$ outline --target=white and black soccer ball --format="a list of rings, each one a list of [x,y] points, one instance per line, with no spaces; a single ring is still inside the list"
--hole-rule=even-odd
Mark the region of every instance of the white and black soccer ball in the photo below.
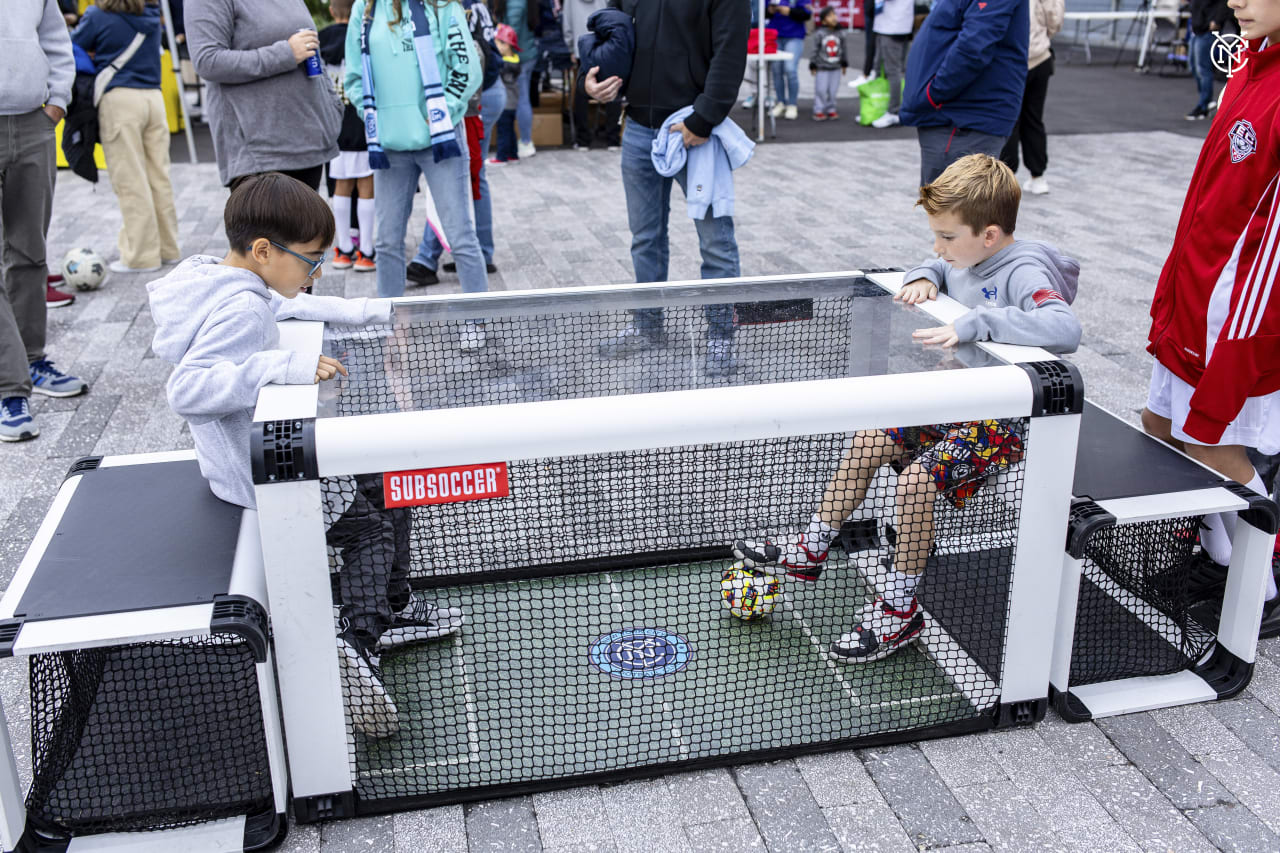
[[[105,261],[92,249],[81,247],[71,249],[62,257],[61,270],[65,282],[79,291],[91,291],[101,287],[105,278],[107,267]]]

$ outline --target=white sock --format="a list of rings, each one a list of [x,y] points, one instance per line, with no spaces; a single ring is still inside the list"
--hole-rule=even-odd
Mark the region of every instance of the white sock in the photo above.
[[[1268,601],[1275,599],[1280,592],[1278,590],[1274,573],[1268,573],[1267,578],[1267,590],[1264,598]]]
[[[900,612],[905,611],[909,608],[914,597],[914,591],[921,577],[921,574],[908,574],[889,568],[885,579],[884,594],[884,600],[889,607]]]
[[[1235,533],[1237,512],[1225,512],[1205,516],[1206,529],[1201,531],[1201,544],[1214,562],[1224,565],[1229,565],[1232,552],[1231,543]],[[1265,486],[1256,471],[1246,487],[1261,495],[1266,495]]]
[[[351,200],[349,196],[334,196],[332,200],[335,222],[335,243],[338,249],[345,254],[351,254],[353,250],[350,228]]]
[[[374,232],[375,202],[373,198],[365,199],[360,197],[357,201],[357,214],[360,236],[360,248],[365,257],[374,256]]]
[[[815,555],[821,555],[827,553],[831,541],[835,538],[837,531],[815,514],[812,518],[806,531],[803,542],[805,548]]]

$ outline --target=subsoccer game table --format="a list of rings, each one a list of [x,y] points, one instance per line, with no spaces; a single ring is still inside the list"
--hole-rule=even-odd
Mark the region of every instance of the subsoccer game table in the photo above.
[[[1044,711],[1083,388],[1073,367],[1060,361],[1005,366],[975,347],[947,353],[912,342],[911,331],[938,323],[860,273],[398,299],[391,325],[359,328],[283,323],[282,346],[341,358],[351,376],[322,386],[264,388],[255,417],[255,480],[296,816],[303,821],[446,803],[855,745],[871,745],[1034,722]],[[944,435],[954,424],[971,427],[982,452],[950,458],[966,488],[945,487],[931,502],[932,545],[916,595],[926,614],[920,640],[881,660],[852,664],[829,651],[884,583],[903,510],[892,464],[874,468],[817,582],[755,577],[745,605],[731,542],[791,536],[806,528],[843,456],[857,457],[856,431]],[[335,643],[336,615],[360,604],[404,614],[434,607],[443,630],[379,649],[385,692],[357,676]],[[737,371],[712,370],[706,354],[730,317]],[[357,518],[382,531],[376,555],[345,534]],[[638,317],[659,335],[618,345],[618,335]],[[485,322],[487,342],[478,350],[463,349],[468,323]]]

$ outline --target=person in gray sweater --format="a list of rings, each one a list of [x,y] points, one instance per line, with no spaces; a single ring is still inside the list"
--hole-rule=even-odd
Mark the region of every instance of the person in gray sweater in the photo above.
[[[211,126],[220,179],[228,187],[239,177],[270,171],[282,171],[318,190],[324,165],[336,156],[343,108],[326,74],[309,77],[302,63],[319,52],[319,39],[303,0],[186,0],[184,11],[187,42],[196,73],[209,84],[206,116]]]
[[[5,22],[0,34],[0,227],[4,239],[0,267],[4,296],[0,301],[0,441],[18,441],[35,438],[40,432],[30,411],[29,397],[34,392],[57,397],[73,396],[87,391],[87,384],[58,370],[45,356],[47,259],[46,248],[56,174],[55,127],[64,117],[75,73],[70,38],[56,0],[15,0],[4,5]]]
[[[898,472],[893,500],[875,510],[898,520],[891,550],[869,582],[879,593],[859,611],[855,627],[832,643],[830,651],[836,659],[854,663],[877,661],[918,640],[925,629],[925,618],[914,593],[932,558],[934,503],[943,495],[959,510],[992,477],[1022,459],[1025,425],[1019,418],[858,431],[805,531],[773,541],[734,541],[733,553],[749,567],[815,582],[824,569],[828,550],[842,523],[863,504],[878,469],[891,464]],[[935,298],[941,290],[971,309],[953,324],[915,331],[912,336],[922,344],[954,347],[960,342],[984,340],[1043,347],[1063,354],[1077,349],[1082,328],[1068,305],[1075,297],[1080,265],[1045,243],[1015,241],[1013,237],[1021,191],[1011,169],[988,154],[974,154],[956,160],[932,183],[920,188],[918,204],[927,212],[938,258],[909,270],[895,299],[911,306]]]

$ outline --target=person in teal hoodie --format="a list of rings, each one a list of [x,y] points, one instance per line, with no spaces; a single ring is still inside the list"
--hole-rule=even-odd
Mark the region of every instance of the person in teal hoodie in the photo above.
[[[497,0],[494,5],[495,19],[506,23],[515,30],[518,44],[523,48],[519,53],[520,65],[520,74],[516,84],[518,99],[515,108],[519,134],[517,150],[518,158],[528,158],[536,155],[536,149],[532,141],[532,131],[533,113],[531,99],[531,77],[539,55],[538,41],[529,22],[530,0]],[[538,0],[532,0],[535,15]]]
[[[454,0],[372,0],[359,0],[354,4],[347,36],[344,87],[349,102],[363,105],[377,203],[376,220],[377,285],[379,297],[403,296],[405,285],[405,234],[420,174],[425,176],[465,293],[488,290],[487,274],[472,215],[469,163],[462,121],[468,102],[481,86],[483,73],[462,5]],[[462,334],[461,349],[471,351],[485,345],[484,327],[470,323]],[[419,66],[419,55],[429,55],[434,53],[434,68]]]

